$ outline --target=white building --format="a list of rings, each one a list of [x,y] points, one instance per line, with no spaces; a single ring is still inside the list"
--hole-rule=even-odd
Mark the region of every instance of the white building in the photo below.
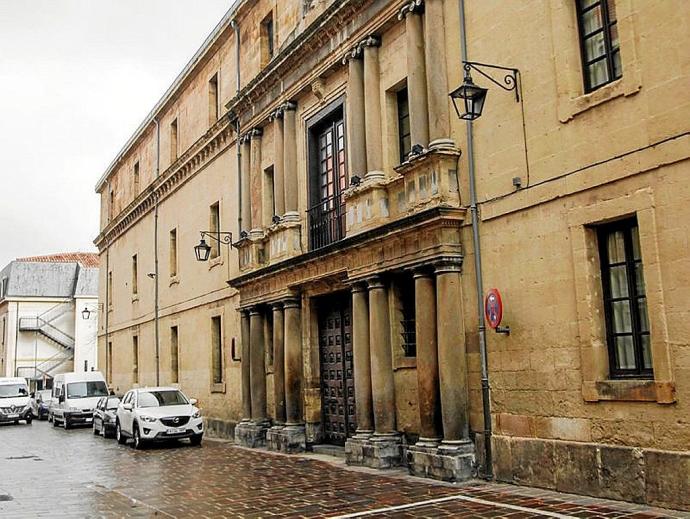
[[[90,253],[68,253],[16,259],[0,271],[0,376],[20,376],[31,380],[37,388],[45,387],[57,373],[97,369],[98,256]]]

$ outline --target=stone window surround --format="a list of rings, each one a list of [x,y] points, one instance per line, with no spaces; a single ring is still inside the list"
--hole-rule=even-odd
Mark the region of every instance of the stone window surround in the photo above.
[[[211,375],[209,381],[211,393],[226,393],[226,370],[227,368],[225,360],[225,312],[223,307],[211,309],[207,315],[209,322],[209,339],[213,338],[212,337],[212,317],[220,317],[221,325],[220,323],[221,359],[221,365],[223,376],[223,381],[220,383],[214,383]],[[213,355],[211,350],[209,357],[209,373],[213,375]],[[212,342],[209,340],[209,345]]]
[[[636,43],[640,38],[638,22],[633,11],[633,0],[616,0],[622,69],[622,77],[595,90],[586,94],[582,70],[582,61],[580,49],[576,4],[573,0],[560,0],[547,3],[552,35],[553,65],[556,71],[557,107],[559,122],[567,123],[583,112],[608,101],[623,96],[635,95],[642,88],[642,79],[639,54]],[[564,45],[568,40],[571,45]]]
[[[582,395],[585,402],[612,401],[627,401],[656,402],[660,404],[671,404],[675,402],[675,383],[672,369],[657,238],[657,226],[653,190],[648,188],[627,195],[571,210],[568,217],[569,232],[571,240],[577,309],[577,321],[579,329],[582,373]],[[647,288],[654,380],[609,380],[608,348],[605,331],[600,265],[595,225],[634,215],[637,217],[644,272]]]

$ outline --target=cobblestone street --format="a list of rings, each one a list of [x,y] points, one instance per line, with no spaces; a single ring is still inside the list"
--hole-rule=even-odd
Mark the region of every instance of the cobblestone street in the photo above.
[[[182,444],[177,448],[162,446],[140,451],[92,435],[90,428],[64,431],[44,422],[35,422],[30,426],[0,426],[0,517],[372,517],[624,517],[629,518],[686,517],[690,515],[622,503],[580,497],[521,487],[476,482],[461,486],[444,485],[406,476],[403,471],[383,472],[350,469],[339,460],[330,463],[324,456],[286,456],[238,448],[229,443],[209,440],[200,448]]]

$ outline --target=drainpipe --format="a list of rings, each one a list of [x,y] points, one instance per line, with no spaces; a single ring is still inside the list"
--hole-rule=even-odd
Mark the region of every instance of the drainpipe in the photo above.
[[[490,392],[488,368],[488,359],[486,339],[486,327],[484,311],[482,265],[479,228],[479,222],[475,176],[475,168],[473,144],[473,122],[467,119],[466,124],[468,166],[469,170],[470,204],[475,266],[475,278],[477,298],[478,332],[481,363],[481,387],[483,410],[485,456],[484,478],[488,480],[493,479],[491,437],[492,433],[492,425],[490,403]],[[465,11],[465,0],[459,0],[460,31],[461,39],[462,60],[467,62],[468,58]]]
[[[154,311],[155,333],[155,348],[156,370],[156,385],[160,387],[160,361],[159,334],[159,257],[158,236],[159,200],[158,195],[154,193],[155,206],[154,215],[154,268],[155,306]],[[160,127],[158,118],[154,118],[156,129],[156,178],[159,177],[160,170],[159,166],[160,162]]]
[[[105,297],[105,303],[102,310],[105,315],[105,363],[106,377],[110,379],[113,377],[108,377],[110,372],[109,361],[109,309],[110,305],[109,282],[108,283],[109,275],[109,243],[106,246],[106,256]],[[112,379],[107,381],[112,385]],[[109,184],[107,189],[110,189]]]
[[[242,191],[242,154],[240,140],[241,127],[239,114],[237,114],[236,125],[237,178],[238,198],[238,233],[242,231],[242,210],[243,206]],[[236,96],[238,96],[241,88],[240,53],[240,49],[241,39],[239,27],[236,19],[232,19],[231,24],[235,34],[236,56]]]

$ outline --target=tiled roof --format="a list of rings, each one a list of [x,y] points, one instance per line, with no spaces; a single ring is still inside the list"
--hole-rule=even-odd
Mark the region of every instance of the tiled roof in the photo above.
[[[31,257],[17,258],[17,261],[24,262],[58,263],[79,263],[82,267],[91,268],[99,268],[99,257],[97,253],[75,252],[71,253],[61,253],[42,256],[35,256]]]

